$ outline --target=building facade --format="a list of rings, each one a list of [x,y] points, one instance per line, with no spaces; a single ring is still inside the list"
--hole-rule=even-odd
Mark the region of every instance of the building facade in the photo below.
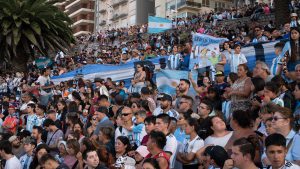
[[[74,36],[78,36],[92,32],[94,32],[95,28],[95,24],[94,19],[95,21],[94,11],[95,5],[95,1],[89,0],[65,0],[65,1],[58,3],[54,4],[56,6],[66,13],[72,20],[73,21],[72,25],[73,33],[74,31]]]
[[[215,11],[219,11],[230,8],[234,5],[234,1],[232,0],[156,0],[155,2],[155,6],[156,16],[165,18],[168,17],[173,18],[177,16],[178,17],[185,17],[193,15],[200,13],[204,13],[212,10]]]
[[[150,15],[154,15],[155,13],[155,0],[98,0],[98,2],[96,2],[96,8],[98,12],[95,13],[97,13],[95,22],[97,26],[96,30],[105,30],[115,28],[127,27],[135,25],[143,24],[148,22],[148,16]]]

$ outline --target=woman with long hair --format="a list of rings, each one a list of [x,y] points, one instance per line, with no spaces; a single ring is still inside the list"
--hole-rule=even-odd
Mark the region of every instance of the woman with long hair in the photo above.
[[[97,117],[98,116],[95,115],[91,116],[90,121],[90,125],[87,129],[87,136],[90,137],[91,137],[96,129],[98,122]]]
[[[64,158],[64,164],[65,164],[71,169],[79,169],[81,164],[80,165],[80,161],[77,159],[77,155],[80,151],[80,145],[77,140],[73,139],[69,140],[68,140],[66,144],[67,146],[67,154]]]
[[[58,111],[57,110],[58,115],[58,119],[61,121],[63,129],[62,127],[62,130],[65,131],[66,127],[67,127],[65,122],[67,111],[68,113],[68,108],[66,102],[62,100],[57,103],[57,107]]]
[[[183,165],[182,167],[185,169],[198,169],[199,164],[197,159],[196,156],[196,152],[201,149],[204,145],[204,141],[199,137],[197,133],[198,129],[198,122],[197,120],[193,118],[190,118],[185,121],[187,122],[185,125],[185,132],[189,137],[189,139],[185,139],[183,143],[183,149],[180,150],[177,154],[177,160],[179,160]]]
[[[132,93],[135,92],[139,92],[140,94],[141,88],[145,86],[146,75],[146,71],[145,73],[144,68],[142,64],[137,64],[136,67],[136,71],[135,71],[133,79],[131,81],[131,88],[130,92]]]
[[[35,154],[34,155],[33,160],[30,164],[29,168],[32,169],[41,169],[41,166],[39,165],[39,161],[42,156],[46,154],[50,153],[50,149],[49,149],[48,145],[44,144],[40,144],[35,150]]]

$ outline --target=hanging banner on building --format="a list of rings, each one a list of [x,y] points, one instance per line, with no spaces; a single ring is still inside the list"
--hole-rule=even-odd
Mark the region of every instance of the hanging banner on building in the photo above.
[[[202,34],[197,33],[193,35],[193,46],[191,55],[189,68],[192,69],[201,68],[209,66],[214,65],[220,61],[220,53],[219,44],[224,42],[228,40],[224,38],[218,38],[203,34]]]

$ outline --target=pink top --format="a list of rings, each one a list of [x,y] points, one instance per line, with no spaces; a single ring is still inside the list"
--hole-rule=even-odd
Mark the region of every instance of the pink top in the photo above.
[[[196,31],[199,33],[203,34],[205,31],[205,29],[204,28],[200,28]]]
[[[264,13],[266,14],[270,14],[270,8],[267,6],[265,6],[264,9]]]

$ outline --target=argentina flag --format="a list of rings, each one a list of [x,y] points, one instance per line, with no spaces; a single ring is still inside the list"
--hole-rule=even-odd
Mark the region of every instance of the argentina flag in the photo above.
[[[164,18],[149,16],[148,19],[148,33],[159,33],[163,32],[172,28],[172,21],[169,20]]]

